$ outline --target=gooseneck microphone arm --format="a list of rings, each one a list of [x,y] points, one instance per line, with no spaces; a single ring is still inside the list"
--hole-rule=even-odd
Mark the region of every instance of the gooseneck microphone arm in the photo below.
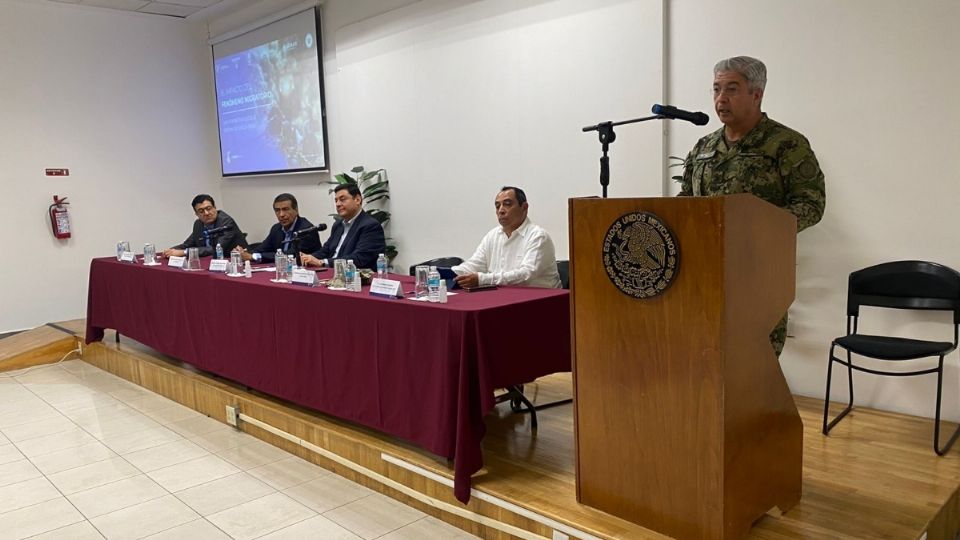
[[[602,190],[602,197],[607,199],[607,190],[610,175],[609,168],[609,158],[608,156],[609,144],[615,141],[616,135],[613,129],[616,126],[641,122],[656,119],[662,119],[666,117],[659,115],[651,116],[616,122],[604,122],[591,126],[582,127],[583,132],[597,131],[599,135],[599,141],[602,147],[602,155],[600,159],[600,183]]]

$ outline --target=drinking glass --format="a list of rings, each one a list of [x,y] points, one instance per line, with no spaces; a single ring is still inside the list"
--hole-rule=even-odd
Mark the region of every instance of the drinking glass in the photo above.
[[[427,297],[428,293],[428,287],[427,283],[429,271],[429,266],[425,265],[418,265],[415,269],[415,276],[416,280],[415,291],[415,297],[419,299]]]
[[[143,249],[144,263],[147,264],[152,265],[156,263],[156,252],[154,244],[146,243]]]
[[[191,247],[187,249],[187,260],[185,270],[192,271],[200,271],[201,267],[199,255],[199,251],[197,247]]]
[[[235,275],[239,274],[243,266],[241,253],[237,251],[232,251],[230,255],[229,273]]]

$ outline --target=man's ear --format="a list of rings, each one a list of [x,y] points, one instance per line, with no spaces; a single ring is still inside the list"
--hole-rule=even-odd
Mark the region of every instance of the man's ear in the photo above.
[[[524,202],[521,206],[521,208],[525,211],[529,210],[528,209],[528,202]]]

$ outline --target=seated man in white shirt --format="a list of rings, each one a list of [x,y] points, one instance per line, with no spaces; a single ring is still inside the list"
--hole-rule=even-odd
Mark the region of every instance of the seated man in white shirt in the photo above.
[[[522,189],[510,186],[501,189],[495,200],[496,213],[500,225],[486,234],[472,256],[461,264],[451,268],[458,275],[455,279],[458,285],[464,288],[493,285],[510,285],[552,288],[559,288],[561,284],[556,263],[554,245],[548,233],[542,228],[532,223],[527,217],[528,205],[526,196]]]

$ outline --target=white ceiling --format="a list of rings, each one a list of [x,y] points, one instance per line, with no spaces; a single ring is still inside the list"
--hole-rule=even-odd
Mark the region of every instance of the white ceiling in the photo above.
[[[79,5],[149,14],[193,20],[207,20],[214,16],[218,16],[250,6],[259,0],[115,0],[46,0],[52,2]]]

